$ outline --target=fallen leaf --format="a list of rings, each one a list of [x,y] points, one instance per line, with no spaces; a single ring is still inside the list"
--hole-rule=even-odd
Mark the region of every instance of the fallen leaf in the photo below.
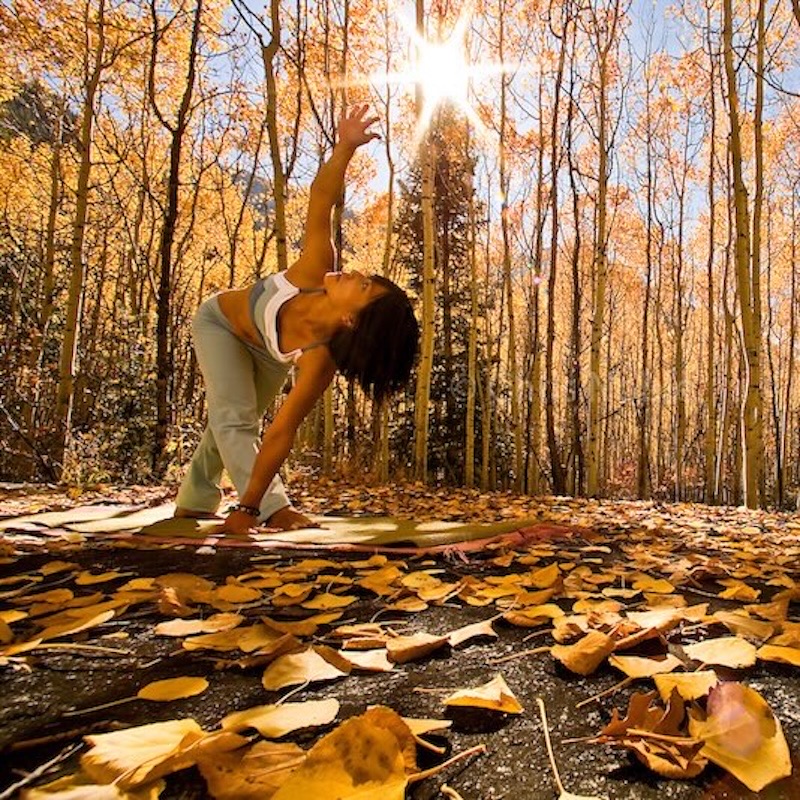
[[[160,781],[134,790],[125,791],[112,784],[108,785],[96,784],[84,773],[79,772],[71,775],[67,775],[45,785],[23,791],[19,800],[157,800],[164,788],[164,782]]]
[[[302,729],[327,725],[335,719],[339,711],[339,702],[333,698],[321,700],[292,703],[274,704],[258,706],[229,714],[220,722],[222,729],[237,732],[247,728],[255,728],[263,737],[274,739]]]
[[[684,673],[658,674],[653,677],[661,699],[666,702],[670,697],[674,688],[682,698],[687,701],[695,700],[705,696],[718,682],[718,677],[714,671],[699,671]]]
[[[416,744],[410,729],[393,710],[376,706],[359,717],[349,719],[319,741],[308,753],[304,762],[294,771],[273,796],[273,800],[296,800],[300,798],[319,800],[369,800],[379,797],[383,800],[403,800],[408,780],[407,774],[415,769]]]
[[[756,655],[761,660],[800,666],[800,648],[766,644],[757,650]]]
[[[81,766],[90,777],[100,783],[117,782],[122,788],[130,788],[155,779],[195,762],[187,756],[186,763],[172,761],[168,767],[161,766],[203,737],[203,731],[193,718],[154,723],[104,734],[90,735],[84,738],[92,748],[81,757]]]
[[[140,689],[136,696],[141,699],[156,701],[169,701],[191,697],[203,693],[208,687],[208,682],[205,678],[188,676],[156,681],[148,684]]]
[[[758,692],[737,682],[719,683],[710,693],[705,715],[698,711],[691,712],[689,722],[690,734],[704,741],[702,754],[719,766],[727,770],[751,790],[757,792],[773,782],[790,774],[792,770],[790,755],[780,724],[768,704]]]
[[[175,637],[188,636],[203,633],[225,632],[236,627],[245,619],[242,615],[231,613],[219,613],[205,619],[175,619],[157,624],[153,632],[159,635]]]
[[[498,634],[493,627],[494,618],[490,618],[479,622],[468,625],[452,631],[447,636],[447,640],[451,647],[456,647],[473,638],[482,637],[497,638]]]
[[[251,747],[211,756],[201,755],[197,761],[199,769],[207,784],[209,792],[215,800],[268,800],[299,766],[305,761],[306,753],[294,743],[259,742]]]
[[[585,676],[594,672],[598,667],[614,649],[614,640],[609,636],[599,631],[591,631],[572,645],[555,644],[551,649],[551,654],[570,671]]]
[[[404,663],[422,658],[426,656],[448,643],[448,636],[435,636],[424,632],[406,636],[400,636],[389,639],[386,644],[388,659],[396,663]]]
[[[684,665],[682,661],[672,654],[652,657],[634,656],[625,656],[613,654],[608,658],[609,664],[622,672],[630,678],[640,678],[651,677],[655,675],[669,673]]]
[[[473,688],[459,690],[453,693],[443,700],[444,705],[451,706],[484,708],[514,714],[522,713],[524,709],[512,692],[501,675],[500,674],[484,685]]]
[[[722,637],[684,646],[684,650],[688,657],[704,664],[723,666],[736,669],[752,666],[756,660],[756,649],[750,642],[738,637]]]
[[[262,684],[266,690],[276,691],[294,685],[333,680],[345,676],[346,672],[331,664],[311,648],[300,653],[283,655],[276,659],[265,671],[262,678]]]

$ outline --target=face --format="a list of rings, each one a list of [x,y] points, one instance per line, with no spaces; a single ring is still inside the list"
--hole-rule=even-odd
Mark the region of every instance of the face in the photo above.
[[[361,310],[388,291],[385,287],[381,286],[371,278],[356,270],[346,272],[326,273],[323,284],[329,298],[341,309],[343,316],[352,322]]]

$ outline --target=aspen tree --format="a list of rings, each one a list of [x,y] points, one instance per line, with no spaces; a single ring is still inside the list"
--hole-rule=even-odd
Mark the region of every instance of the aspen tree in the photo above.
[[[424,483],[428,478],[428,443],[430,394],[433,360],[435,313],[434,232],[435,228],[433,195],[434,191],[433,141],[427,129],[422,135],[419,151],[422,172],[421,201],[423,224],[423,263],[422,286],[421,342],[415,402],[415,477]],[[424,38],[425,28],[424,23],[425,17],[424,0],[416,0],[416,23],[418,35]],[[417,120],[421,119],[423,104],[423,87],[416,85],[416,108]]]
[[[83,66],[86,79],[78,138],[79,160],[77,184],[75,192],[75,214],[72,225],[72,237],[70,249],[70,277],[64,329],[59,366],[59,380],[56,398],[57,444],[55,460],[63,465],[71,428],[83,301],[85,268],[84,243],[88,216],[95,104],[102,74],[108,65],[105,0],[98,0],[96,13],[92,15],[92,4],[87,2],[85,10],[86,48]]]
[[[742,410],[743,477],[744,501],[748,507],[754,508],[763,504],[761,470],[763,463],[762,405],[761,390],[761,332],[759,328],[760,312],[756,305],[760,302],[760,291],[751,256],[752,243],[748,194],[744,179],[743,158],[737,77],[734,65],[732,0],[723,0],[723,47],[730,128],[730,147],[735,219],[735,269],[739,299],[745,373],[745,389]],[[756,76],[757,84],[763,77]]]

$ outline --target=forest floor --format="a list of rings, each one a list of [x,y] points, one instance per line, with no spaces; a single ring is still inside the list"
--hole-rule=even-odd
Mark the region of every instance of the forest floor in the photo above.
[[[362,797],[394,797],[375,753],[388,744],[374,730],[340,725],[378,703],[405,717],[445,719],[449,727],[428,737],[442,752],[417,748],[417,767],[406,752],[399,779],[481,746],[486,748],[408,786],[406,797],[421,799],[558,798],[537,700],[543,700],[565,797],[798,799],[800,789],[800,516],[699,505],[542,498],[408,485],[365,487],[307,479],[291,486],[298,505],[307,513],[340,518],[308,539],[220,541],[209,526],[192,534],[151,525],[151,534],[116,524],[143,510],[158,520],[173,493],[165,489],[100,487],[82,492],[26,485],[0,487],[0,797],[145,798],[189,799],[266,797],[303,757],[292,744],[309,750],[323,735],[344,737],[373,771],[361,778],[339,743],[320,775],[328,788],[349,769],[349,780],[376,780]],[[303,722],[234,721],[232,713],[280,701]],[[149,727],[125,742],[103,736],[124,729],[177,720],[178,734]],[[84,772],[60,795],[30,789],[76,772],[82,762]],[[287,794],[300,800],[327,797],[311,777]],[[152,682],[180,678],[205,679],[161,685],[161,700],[135,696]],[[313,725],[323,699],[339,713]],[[359,651],[371,653],[368,666],[344,659]],[[669,679],[686,676],[686,684],[670,697]],[[223,722],[235,741],[209,735]],[[466,700],[448,696],[466,689]]]

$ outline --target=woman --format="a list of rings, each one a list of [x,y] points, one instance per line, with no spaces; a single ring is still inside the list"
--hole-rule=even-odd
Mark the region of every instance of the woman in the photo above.
[[[330,220],[332,208],[343,190],[346,168],[356,149],[379,136],[367,130],[378,118],[365,118],[367,106],[359,106],[340,120],[337,145],[312,182],[302,255],[284,272],[273,275],[248,288],[219,293],[202,304],[193,323],[194,346],[205,381],[209,421],[176,499],[176,517],[212,518],[222,498],[218,484],[224,466],[238,491],[239,501],[226,518],[221,531],[245,535],[261,524],[285,530],[311,526],[310,520],[292,508],[277,472],[291,450],[297,428],[339,370],[379,402],[408,381],[417,349],[418,327],[407,295],[389,280],[356,272],[335,273]],[[257,445],[263,410],[281,389],[291,366],[297,369],[294,385]]]

